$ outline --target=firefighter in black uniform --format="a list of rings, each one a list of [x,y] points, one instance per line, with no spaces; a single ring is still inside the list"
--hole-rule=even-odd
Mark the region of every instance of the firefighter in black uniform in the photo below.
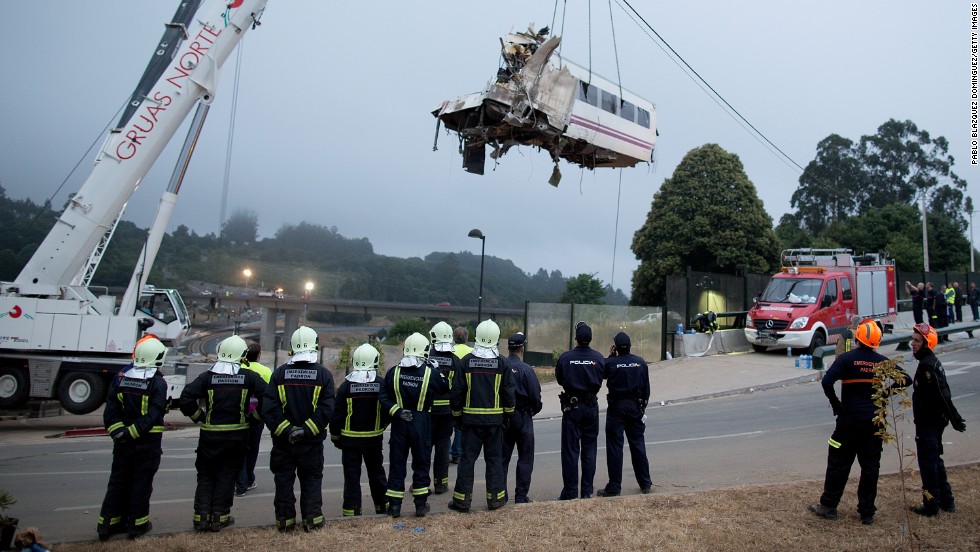
[[[433,471],[434,493],[438,495],[447,492],[451,441],[454,429],[449,397],[449,389],[444,393],[438,394],[433,402],[431,414],[431,422],[433,453]],[[428,358],[434,361],[451,386],[453,377],[460,364],[460,359],[454,353],[453,328],[447,323],[441,320],[431,328],[430,333],[432,345]]]
[[[879,428],[875,423],[876,409],[873,400],[875,380],[875,369],[888,359],[875,351],[881,341],[881,330],[873,320],[864,320],[854,331],[858,347],[836,358],[821,382],[836,417],[836,427],[829,441],[827,468],[823,493],[819,501],[808,508],[816,515],[828,519],[837,519],[837,506],[844,491],[855,456],[862,468],[857,492],[858,498],[857,509],[863,524],[871,525],[876,511],[875,503],[883,439],[876,434]],[[903,371],[904,379],[891,384],[892,388],[905,388],[912,382]],[[841,399],[836,396],[834,382],[841,380]]]
[[[97,533],[100,541],[106,541],[112,534],[126,532],[130,538],[135,538],[153,529],[149,519],[149,508],[153,478],[159,467],[162,451],[161,443],[164,426],[163,419],[167,406],[167,384],[157,369],[163,364],[168,349],[158,340],[152,338],[141,341],[135,348],[133,366],[110,386],[104,410],[104,425],[113,442],[113,460],[107,489],[97,525]]]
[[[576,347],[560,356],[556,364],[556,381],[564,390],[559,396],[562,412],[561,456],[563,485],[559,500],[570,500],[578,497],[591,499],[596,468],[598,425],[598,407],[597,394],[600,390],[604,373],[604,356],[589,347],[592,337],[591,328],[584,322],[579,322],[575,329]],[[581,454],[581,490],[579,495],[578,463]]]
[[[383,380],[377,375],[380,359],[378,351],[370,344],[362,344],[352,354],[354,369],[341,384],[336,394],[336,405],[330,423],[331,440],[342,452],[342,463],[344,475],[343,516],[360,516],[362,501],[360,482],[362,460],[367,470],[369,486],[376,513],[385,513],[387,480],[383,464],[383,433],[391,418],[380,406],[379,397]]]
[[[524,334],[519,332],[508,339],[508,361],[515,385],[515,410],[511,415],[508,429],[504,432],[503,465],[503,477],[506,485],[509,463],[516,445],[518,456],[516,464],[516,481],[514,503],[530,503],[528,496],[533,468],[534,454],[534,443],[533,418],[542,408],[541,387],[533,368],[523,362],[526,340]]]
[[[913,327],[911,346],[914,356],[919,362],[913,381],[912,403],[916,435],[916,453],[923,489],[923,505],[911,507],[914,513],[930,517],[938,515],[940,510],[955,513],[955,503],[942,458],[943,451],[942,434],[948,422],[956,431],[963,432],[966,428],[965,422],[952,403],[950,390],[941,363],[932,350],[939,341],[937,331],[927,324],[918,324]]]
[[[619,332],[614,338],[614,344],[605,363],[605,376],[608,393],[607,398],[608,404],[605,427],[607,464],[609,481],[605,488],[597,491],[597,495],[605,497],[617,496],[621,493],[624,431],[628,443],[634,473],[642,494],[651,493],[652,485],[644,438],[645,424],[645,410],[650,394],[648,365],[641,357],[631,354],[631,340],[627,333]]]
[[[194,501],[193,525],[195,530],[217,532],[233,523],[234,519],[230,516],[236,481],[244,463],[248,447],[249,426],[248,409],[250,396],[264,396],[266,384],[256,372],[240,369],[249,346],[239,335],[233,335],[220,342],[218,349],[218,362],[183,389],[179,400],[180,410],[194,422],[202,424],[200,434],[195,465],[197,472],[197,484]],[[205,401],[205,408],[201,409],[200,401]]]
[[[502,459],[504,430],[515,408],[515,393],[512,373],[506,359],[500,357],[497,349],[500,333],[499,327],[491,320],[485,320],[476,327],[476,340],[474,349],[462,359],[462,365],[456,373],[452,387],[451,402],[454,418],[461,425],[462,451],[452,501],[447,505],[450,509],[461,512],[469,512],[471,505],[475,463],[482,448],[486,467],[487,508],[494,511],[507,503],[506,487]]]
[[[282,532],[293,530],[295,526],[295,498],[293,487],[297,475],[300,483],[300,504],[304,531],[309,532],[323,527],[322,500],[323,444],[335,402],[333,378],[327,369],[318,363],[318,334],[312,329],[302,325],[291,335],[291,359],[274,371],[262,403],[262,417],[272,435],[273,447],[270,458],[270,468],[274,475],[276,490],[274,504],[277,528]]]
[[[427,358],[430,345],[428,338],[418,333],[414,333],[406,339],[403,350],[404,356],[397,366],[390,368],[386,374],[380,397],[382,407],[392,418],[389,446],[389,476],[386,494],[389,500],[388,513],[394,518],[400,517],[405,491],[406,468],[408,455],[411,450],[413,472],[411,492],[416,508],[415,516],[422,517],[431,510],[426,500],[429,493],[431,453],[432,449],[430,413],[434,397],[447,391],[449,384],[436,365]]]

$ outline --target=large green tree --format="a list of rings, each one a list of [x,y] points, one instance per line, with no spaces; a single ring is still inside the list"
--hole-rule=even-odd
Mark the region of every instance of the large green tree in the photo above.
[[[592,304],[604,304],[603,300],[606,295],[606,291],[600,279],[595,278],[595,274],[588,274],[584,273],[568,280],[565,290],[559,299],[559,303]]]
[[[715,144],[707,144],[688,153],[655,195],[646,222],[634,235],[632,249],[641,264],[633,274],[632,303],[642,305],[660,305],[664,299],[666,275],[683,274],[688,266],[695,270],[733,273],[745,269],[763,273],[778,262],[778,248],[771,217],[767,214],[753,184],[748,178],[738,157]]]

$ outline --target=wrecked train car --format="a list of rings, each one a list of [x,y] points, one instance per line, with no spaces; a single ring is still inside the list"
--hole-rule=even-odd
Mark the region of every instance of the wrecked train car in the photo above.
[[[598,167],[632,167],[638,163],[651,161],[657,133],[654,104],[583,68],[560,58],[556,50],[562,38],[555,36],[545,39],[548,32],[547,28],[537,32],[513,33],[501,39],[503,65],[485,90],[443,102],[432,112],[439,122],[459,135],[464,170],[481,176],[484,172],[486,145],[492,147],[491,158],[498,159],[515,145],[535,146],[548,151],[556,166],[549,182],[556,187],[560,179],[559,159],[590,169]]]

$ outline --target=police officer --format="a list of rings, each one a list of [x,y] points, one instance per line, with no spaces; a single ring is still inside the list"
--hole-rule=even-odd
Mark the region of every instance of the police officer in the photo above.
[[[598,427],[598,409],[597,394],[601,387],[604,371],[605,359],[601,354],[591,348],[592,330],[585,322],[579,322],[575,328],[576,347],[560,356],[556,365],[556,381],[564,390],[559,396],[562,412],[561,454],[563,487],[558,500],[570,500],[577,497],[591,498],[596,467]],[[581,454],[581,491],[579,485],[578,462]]]
[[[342,510],[343,516],[360,516],[362,500],[360,483],[362,459],[367,471],[369,486],[376,513],[385,513],[387,480],[383,464],[383,433],[390,421],[389,415],[380,406],[379,397],[383,380],[377,374],[381,356],[374,347],[368,344],[363,344],[353,351],[353,370],[340,385],[336,397],[336,405],[330,423],[331,440],[342,452],[342,463],[344,475],[344,489]]]
[[[503,462],[503,477],[506,485],[509,464],[514,448],[517,447],[518,455],[516,466],[516,481],[514,503],[529,503],[528,493],[533,469],[534,455],[534,445],[533,416],[542,410],[541,387],[533,368],[522,361],[526,346],[526,339],[523,333],[519,332],[508,339],[508,348],[509,354],[507,361],[510,367],[515,385],[515,410],[511,415],[508,429],[504,433]]]
[[[858,487],[858,511],[862,524],[871,525],[876,511],[875,503],[883,439],[877,435],[879,427],[875,424],[876,408],[873,400],[875,371],[887,358],[875,351],[881,341],[881,331],[874,320],[865,320],[854,330],[858,347],[836,358],[821,382],[836,417],[836,427],[829,441],[827,468],[823,493],[818,503],[812,504],[809,508],[815,515],[828,519],[837,519],[837,506],[845,488],[851,467],[856,456],[861,467],[861,474]],[[903,380],[892,383],[893,388],[905,388],[912,382],[902,370]],[[834,382],[841,380],[841,399],[836,396]]]
[[[264,390],[249,399],[249,411],[248,415],[249,429],[248,450],[245,461],[236,484],[235,495],[242,496],[248,491],[256,488],[254,468],[256,464],[264,425],[261,420],[258,404],[260,397],[264,394]],[[259,362],[261,348],[259,344],[254,342],[249,344],[245,360],[242,364],[242,368],[255,372],[260,376],[265,384],[269,382],[272,372],[269,368]]]
[[[97,532],[100,541],[106,541],[112,534],[128,532],[128,538],[135,538],[153,529],[149,519],[149,507],[153,478],[159,467],[162,451],[163,418],[167,407],[167,384],[157,369],[163,365],[167,349],[158,339],[152,338],[141,341],[135,348],[133,366],[125,371],[121,377],[110,386],[104,410],[104,425],[113,442],[113,460],[106,493],[98,521]]]
[[[323,527],[322,500],[323,443],[335,403],[333,378],[328,370],[318,362],[318,334],[312,329],[302,325],[292,334],[290,342],[290,360],[274,371],[262,403],[262,417],[272,435],[273,446],[270,458],[270,468],[273,473],[276,487],[274,502],[276,525],[279,531],[286,532],[295,529],[295,496],[292,488],[298,475],[300,484],[300,506],[304,531],[309,532]]]
[[[248,409],[250,396],[264,395],[266,384],[258,373],[240,368],[248,351],[248,344],[238,335],[231,335],[219,344],[217,362],[184,388],[179,399],[180,410],[194,422],[202,424],[200,433],[195,466],[197,470],[197,484],[194,501],[193,525],[195,530],[217,532],[235,522],[230,513],[237,478],[243,467],[248,447],[249,432]],[[206,404],[203,410],[199,404],[200,400]]]
[[[431,414],[431,420],[433,453],[433,469],[434,493],[438,495],[448,491],[448,475],[450,459],[450,448],[454,430],[452,413],[450,408],[449,389],[444,393],[439,394],[434,398]],[[454,374],[460,363],[460,358],[454,354],[453,332],[452,327],[444,321],[440,321],[431,328],[430,333],[432,344],[432,349],[429,354],[429,358],[438,364],[439,369],[451,387]]]
[[[910,509],[917,514],[929,517],[938,515],[940,510],[955,513],[955,504],[951,487],[948,481],[944,463],[941,456],[943,452],[942,435],[948,422],[956,431],[963,432],[966,428],[965,423],[952,402],[950,390],[941,363],[932,350],[938,342],[937,331],[927,324],[919,324],[914,326],[910,345],[914,356],[919,362],[913,380],[912,404],[916,435],[916,453],[923,489],[923,502],[921,506],[914,506]]]
[[[644,437],[645,425],[644,414],[650,393],[648,365],[641,357],[631,354],[631,339],[625,332],[619,332],[614,338],[614,344],[605,363],[605,376],[608,393],[607,398],[608,404],[605,427],[607,463],[609,483],[596,493],[602,497],[617,496],[621,493],[623,456],[623,440],[624,432],[628,442],[633,470],[642,494],[651,493],[652,485]]]
[[[474,349],[462,359],[462,365],[456,373],[452,387],[451,402],[454,418],[461,426],[462,451],[452,500],[447,507],[458,512],[469,512],[471,505],[475,463],[482,448],[486,467],[487,509],[494,510],[506,505],[507,499],[502,459],[504,427],[515,409],[515,393],[512,373],[506,359],[500,357],[497,348],[500,335],[499,327],[491,320],[485,320],[476,327],[476,340]]]
[[[436,364],[427,358],[430,346],[429,339],[419,333],[414,333],[406,339],[403,350],[404,356],[397,366],[390,368],[386,374],[380,396],[381,406],[392,418],[389,446],[389,476],[386,494],[389,500],[388,513],[393,518],[400,517],[402,504],[405,494],[404,484],[407,473],[407,458],[411,451],[413,476],[411,491],[416,508],[415,517],[424,517],[430,510],[427,499],[429,493],[431,453],[432,449],[430,412],[435,396],[448,392],[449,384]]]

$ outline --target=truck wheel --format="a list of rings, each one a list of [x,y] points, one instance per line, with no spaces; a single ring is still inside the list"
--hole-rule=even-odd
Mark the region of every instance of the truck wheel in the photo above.
[[[817,331],[814,336],[810,345],[806,350],[806,354],[812,355],[816,349],[825,345],[826,343],[826,339],[824,335],[821,331]]]
[[[752,348],[756,353],[766,353],[768,350],[768,346],[758,345],[754,344],[753,343]]]
[[[105,381],[98,375],[84,372],[70,372],[62,378],[58,388],[58,398],[61,405],[64,409],[73,414],[86,414],[95,410],[104,402],[106,391]]]
[[[21,369],[7,366],[0,366],[0,409],[12,409],[21,407],[26,403],[29,398],[29,383],[27,374]]]

